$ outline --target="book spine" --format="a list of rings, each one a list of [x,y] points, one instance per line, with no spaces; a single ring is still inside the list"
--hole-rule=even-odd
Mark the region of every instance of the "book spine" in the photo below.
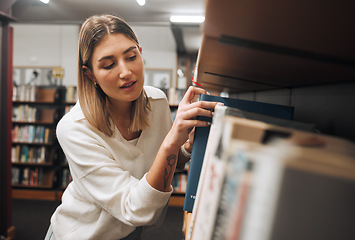
[[[183,209],[188,212],[192,212],[196,195],[197,188],[205,152],[205,147],[207,143],[210,127],[200,127],[195,129],[194,146],[192,150],[191,160],[188,177],[186,189],[185,200]]]
[[[239,201],[238,197],[242,180],[246,172],[248,163],[248,159],[246,155],[242,146],[240,150],[238,145],[232,145],[233,151],[225,157],[227,162],[225,167],[226,171],[225,176],[223,180],[219,203],[217,213],[216,219],[214,227],[212,239],[221,240],[226,238],[227,227],[230,222],[230,218],[232,217],[231,212],[234,203]]]
[[[280,149],[275,148],[265,147],[256,152],[253,157],[255,168],[253,176],[253,185],[250,191],[250,195],[246,208],[245,217],[240,239],[245,240],[270,240],[271,231],[273,226],[274,213],[276,212],[277,200],[279,195],[280,185],[282,181],[284,170],[280,155]]]
[[[224,162],[220,159],[221,155],[217,151],[220,145],[223,123],[221,119],[225,114],[225,107],[216,105],[211,127],[208,139],[204,158],[196,194],[196,198],[192,214],[190,225],[189,233],[187,236],[188,239],[209,239],[211,238],[218,202],[218,198],[220,191],[221,182],[223,178],[224,170]]]
[[[236,240],[240,239],[241,230],[243,222],[245,210],[246,210],[250,187],[251,187],[252,172],[250,171],[246,171],[243,175],[241,180],[240,189],[238,195],[236,199],[237,199],[233,204],[231,210],[231,214],[230,221],[227,225],[226,236],[226,240]]]

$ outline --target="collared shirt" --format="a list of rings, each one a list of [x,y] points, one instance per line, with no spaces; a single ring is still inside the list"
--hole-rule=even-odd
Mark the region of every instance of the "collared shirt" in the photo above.
[[[167,203],[172,192],[161,192],[150,186],[146,179],[146,174],[151,166],[162,143],[172,124],[169,107],[164,93],[160,89],[144,86],[145,90],[149,99],[152,110],[150,114],[150,127],[142,131],[137,143],[133,144],[123,138],[116,127],[113,136],[109,137],[90,125],[86,119],[78,103],[60,121],[57,126],[57,137],[68,161],[73,180],[63,194],[62,203],[56,210],[51,219],[51,223],[56,239],[119,239],[125,237],[139,226],[153,224],[159,217],[162,210]]]

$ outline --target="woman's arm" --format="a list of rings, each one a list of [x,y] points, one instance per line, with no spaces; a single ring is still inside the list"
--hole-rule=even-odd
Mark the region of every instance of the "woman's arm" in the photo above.
[[[185,143],[189,136],[189,134],[194,127],[205,127],[209,125],[208,122],[196,120],[196,116],[201,116],[212,117],[212,112],[208,109],[214,109],[216,102],[209,102],[201,101],[192,103],[192,100],[198,95],[207,93],[206,91],[200,88],[190,87],[181,102],[180,102],[175,120],[171,129],[165,138],[149,171],[146,177],[148,183],[154,188],[160,191],[171,191],[171,182],[177,165],[180,149],[181,146]],[[187,144],[186,148],[190,148]]]

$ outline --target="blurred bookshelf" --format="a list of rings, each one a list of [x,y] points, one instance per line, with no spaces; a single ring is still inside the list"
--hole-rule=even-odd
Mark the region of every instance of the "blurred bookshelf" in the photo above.
[[[12,164],[12,194],[13,198],[37,199],[50,200],[57,200],[63,189],[60,185],[62,181],[63,174],[61,149],[57,140],[55,131],[57,123],[60,119],[76,102],[76,87],[72,87],[40,85],[22,85],[13,85],[13,97],[12,126],[11,160]]]

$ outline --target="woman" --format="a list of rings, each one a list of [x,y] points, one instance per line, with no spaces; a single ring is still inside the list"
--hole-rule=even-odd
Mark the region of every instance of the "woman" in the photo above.
[[[179,105],[175,121],[172,126],[168,103],[163,92],[153,87],[143,87],[144,81],[142,50],[133,31],[122,19],[109,15],[89,17],[83,24],[79,36],[78,89],[79,101],[73,109],[61,119],[57,127],[57,137],[68,161],[73,180],[63,194],[62,203],[56,210],[51,219],[51,225],[46,237],[48,239],[107,239],[140,239],[141,226],[147,226],[156,222],[167,203],[172,192],[171,183],[176,166],[183,167],[188,160],[192,141],[187,141],[189,134],[194,127],[208,126],[207,122],[195,120],[197,115],[212,117],[212,112],[206,109],[213,109],[216,103],[206,102],[191,103],[195,96],[207,92],[202,89],[190,87]]]

